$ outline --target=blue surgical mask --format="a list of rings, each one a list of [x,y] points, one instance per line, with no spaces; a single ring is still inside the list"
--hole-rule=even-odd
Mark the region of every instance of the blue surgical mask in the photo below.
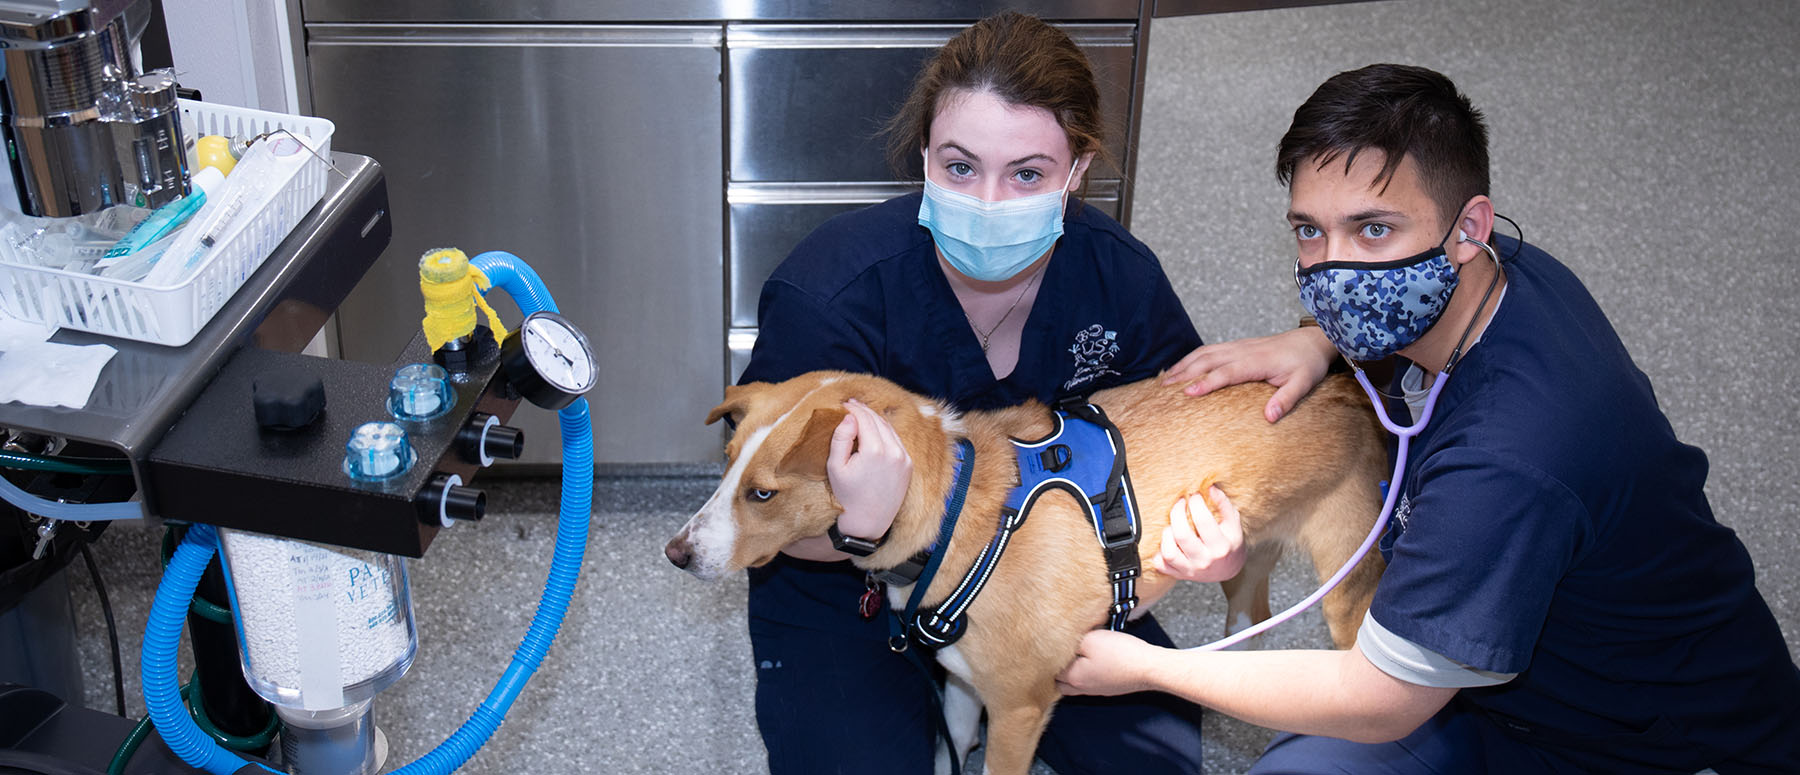
[[[1068,182],[1072,180],[1073,164],[1068,178],[1060,191],[994,202],[943,188],[926,177],[917,223],[929,229],[940,252],[953,268],[972,279],[993,282],[1016,276],[1050,249],[1063,232],[1063,218]]]
[[[1376,361],[1394,354],[1419,340],[1441,317],[1458,282],[1458,274],[1441,244],[1404,259],[1382,262],[1332,261],[1301,268],[1296,260],[1295,279],[1302,304],[1317,321],[1325,336],[1348,358],[1355,361]]]

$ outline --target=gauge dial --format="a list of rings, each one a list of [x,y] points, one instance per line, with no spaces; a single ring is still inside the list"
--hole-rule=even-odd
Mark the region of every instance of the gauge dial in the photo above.
[[[539,312],[528,317],[502,348],[502,362],[508,377],[520,394],[538,406],[549,409],[559,409],[591,389],[597,381],[598,369],[586,336],[571,321],[557,313]]]

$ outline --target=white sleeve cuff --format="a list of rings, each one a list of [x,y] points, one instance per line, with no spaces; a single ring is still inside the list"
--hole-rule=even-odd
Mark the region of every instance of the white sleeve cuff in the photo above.
[[[1366,613],[1358,632],[1356,644],[1366,658],[1380,670],[1400,680],[1417,685],[1444,688],[1468,688],[1503,684],[1515,677],[1517,673],[1498,673],[1470,667],[1395,634],[1379,624],[1370,613]]]

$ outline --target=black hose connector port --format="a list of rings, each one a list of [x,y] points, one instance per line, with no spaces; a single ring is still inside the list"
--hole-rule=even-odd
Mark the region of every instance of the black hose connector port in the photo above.
[[[524,435],[521,429],[499,424],[494,416],[476,411],[457,433],[456,446],[459,454],[465,461],[486,467],[493,464],[497,459],[516,460],[523,454]]]
[[[422,520],[427,524],[449,527],[455,520],[480,521],[485,515],[485,492],[480,489],[464,486],[460,476],[440,473],[435,473],[414,498]]]
[[[488,431],[486,443],[482,448],[490,458],[516,460],[522,455],[524,444],[523,430],[509,426],[498,425]]]

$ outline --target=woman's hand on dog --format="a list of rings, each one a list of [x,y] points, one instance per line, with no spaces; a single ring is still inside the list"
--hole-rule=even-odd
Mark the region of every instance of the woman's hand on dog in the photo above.
[[[1169,369],[1161,379],[1164,385],[1188,383],[1184,391],[1191,396],[1199,396],[1227,386],[1264,380],[1278,389],[1265,407],[1265,418],[1270,422],[1277,421],[1294,407],[1298,401],[1323,379],[1338,352],[1316,327],[1305,327],[1265,337],[1242,339],[1198,348]]]
[[[1118,695],[1153,689],[1149,678],[1153,671],[1152,662],[1162,649],[1131,635],[1103,629],[1087,632],[1079,644],[1076,658],[1056,677],[1057,687],[1063,695]]]
[[[859,401],[853,399],[844,403],[848,413],[833,432],[827,464],[827,474],[832,493],[844,510],[838,517],[838,529],[846,535],[874,540],[885,535],[894,520],[909,484],[912,470],[911,458],[894,429],[880,414]]]
[[[1239,512],[1220,489],[1214,485],[1203,497],[1197,493],[1177,500],[1171,508],[1169,524],[1163,534],[1160,552],[1152,559],[1155,570],[1182,581],[1217,582],[1234,578],[1243,567],[1246,552]]]

